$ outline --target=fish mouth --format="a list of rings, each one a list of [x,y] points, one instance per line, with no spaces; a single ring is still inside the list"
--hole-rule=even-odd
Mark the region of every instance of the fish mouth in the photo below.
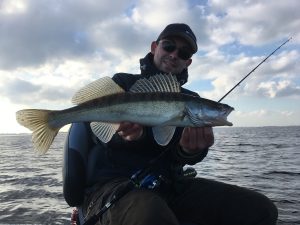
[[[233,123],[226,120],[224,121],[225,125],[229,126],[233,126]]]
[[[227,105],[223,105],[222,109],[221,110],[221,114],[223,117],[227,117],[234,109],[233,107]]]
[[[216,117],[214,124],[218,126],[219,125],[224,126],[222,125],[231,126],[234,124],[230,122],[227,119],[228,115],[235,109],[230,106],[226,105],[224,105],[221,110],[219,115],[217,119]]]
[[[227,118],[222,117],[220,118],[215,119],[212,123],[214,126],[224,126],[224,125],[228,126],[232,126],[233,124],[233,123],[228,121]]]

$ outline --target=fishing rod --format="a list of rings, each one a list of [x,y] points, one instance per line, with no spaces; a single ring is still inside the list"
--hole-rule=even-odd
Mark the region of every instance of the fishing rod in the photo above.
[[[292,37],[291,37],[283,43],[278,47],[264,59],[254,68],[245,76],[232,88],[217,102],[220,102],[229,94],[242,82],[251,74],[262,64],[272,55],[284,45],[292,39]]]

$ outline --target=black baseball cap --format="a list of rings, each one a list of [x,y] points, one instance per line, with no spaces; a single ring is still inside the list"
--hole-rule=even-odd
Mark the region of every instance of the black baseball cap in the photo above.
[[[173,23],[175,24],[170,24],[166,26],[166,27],[160,34],[157,40],[158,41],[167,37],[174,36],[178,36],[186,40],[189,44],[192,49],[194,55],[194,53],[196,53],[198,49],[197,45],[197,41],[196,37],[193,32],[189,26],[183,23]]]

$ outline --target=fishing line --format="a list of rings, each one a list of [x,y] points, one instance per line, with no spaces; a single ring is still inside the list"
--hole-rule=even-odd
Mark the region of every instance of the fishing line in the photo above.
[[[220,102],[229,94],[242,82],[251,74],[262,64],[272,55],[284,45],[292,39],[292,37],[291,37],[283,43],[278,47],[264,59],[254,68],[245,76],[232,88],[217,102]]]

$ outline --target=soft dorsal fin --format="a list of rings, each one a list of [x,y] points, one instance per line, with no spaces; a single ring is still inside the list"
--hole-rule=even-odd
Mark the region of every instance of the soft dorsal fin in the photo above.
[[[72,99],[72,103],[77,105],[94,99],[108,95],[119,93],[123,93],[125,91],[109,77],[103,77],[90,83],[79,90],[75,93]]]
[[[177,80],[176,76],[175,76],[171,74],[167,75],[168,74],[156,74],[158,75],[154,75],[147,79],[145,78],[137,80],[134,84],[130,89],[130,92],[180,92],[180,84]]]

